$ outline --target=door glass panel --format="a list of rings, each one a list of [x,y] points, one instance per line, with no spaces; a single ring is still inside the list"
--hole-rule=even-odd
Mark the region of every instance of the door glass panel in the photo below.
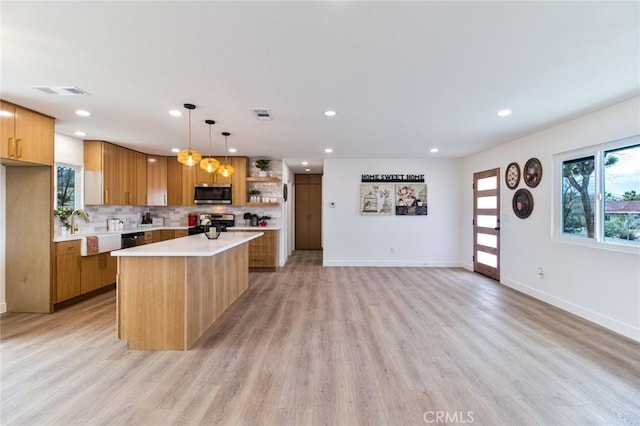
[[[478,227],[496,228],[497,226],[497,216],[493,215],[478,215],[477,218],[476,222]]]
[[[477,243],[484,246],[493,248],[497,248],[497,236],[495,235],[486,234],[482,233],[478,233],[477,236]]]
[[[495,196],[487,196],[485,197],[478,197],[477,200],[477,208],[482,209],[493,209],[497,208],[497,197]]]
[[[496,255],[480,251],[477,251],[476,256],[477,262],[480,263],[487,265],[491,267],[496,268],[497,266],[497,257]]]
[[[497,178],[496,176],[492,176],[490,177],[479,179],[477,181],[477,190],[481,191],[495,189],[497,188]]]

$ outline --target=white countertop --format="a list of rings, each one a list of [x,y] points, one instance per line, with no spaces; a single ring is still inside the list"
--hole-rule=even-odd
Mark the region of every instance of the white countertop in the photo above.
[[[266,226],[237,226],[229,227],[228,226],[227,231],[233,232],[234,230],[239,231],[252,231],[259,232],[263,230],[279,230],[282,228],[278,225],[268,225]]]
[[[53,242],[59,242],[77,240],[90,236],[109,235],[119,235],[137,232],[141,232],[159,230],[168,229],[166,230],[187,229],[190,227],[186,226],[151,226],[153,227],[136,228],[127,228],[122,230],[114,231],[97,231],[64,235],[58,235],[54,236]]]
[[[155,243],[118,250],[110,252],[112,256],[132,256],[143,257],[164,256],[171,257],[178,256],[183,257],[212,256],[261,236],[265,234],[261,232],[241,233],[228,232],[221,233],[219,238],[215,240],[208,240],[204,234],[198,234]]]

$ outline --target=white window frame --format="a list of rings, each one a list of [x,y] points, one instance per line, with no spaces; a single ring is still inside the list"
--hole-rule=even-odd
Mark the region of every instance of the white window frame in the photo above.
[[[640,254],[640,246],[628,245],[604,240],[604,206],[603,201],[604,195],[603,191],[604,185],[603,161],[605,152],[608,151],[640,144],[640,134],[629,137],[576,150],[559,153],[554,155],[553,191],[552,202],[553,222],[552,235],[555,242],[601,249]],[[594,238],[582,236],[563,234],[562,212],[563,206],[562,192],[563,178],[563,162],[590,156],[594,156],[595,205],[598,207],[594,209]]]
[[[83,166],[69,163],[57,162],[53,164],[55,168],[53,173],[54,185],[54,199],[53,201],[54,209],[57,209],[58,205],[58,192],[57,169],[59,167],[65,167],[74,168],[75,172],[75,192],[74,209],[84,209],[84,198],[83,179],[84,175],[83,170]]]

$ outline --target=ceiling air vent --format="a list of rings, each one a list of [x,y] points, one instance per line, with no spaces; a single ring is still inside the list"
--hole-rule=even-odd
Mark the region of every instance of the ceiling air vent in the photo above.
[[[270,112],[268,109],[260,108],[255,108],[257,109],[253,109],[258,119],[258,120],[267,121],[273,120]]]
[[[31,87],[42,92],[46,94],[55,95],[89,95],[89,93],[77,87],[69,86],[33,86]]]

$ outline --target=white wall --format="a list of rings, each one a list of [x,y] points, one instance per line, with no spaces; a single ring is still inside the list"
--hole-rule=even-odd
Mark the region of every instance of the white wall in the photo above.
[[[460,168],[462,161],[458,159],[329,159],[324,162],[323,186],[322,193],[324,266],[457,266],[461,264],[459,245],[460,237]],[[361,216],[359,212],[361,174],[388,174],[424,174],[427,188],[428,216]],[[329,202],[335,202],[335,208],[329,207]]]
[[[501,167],[501,174],[510,162],[515,161],[522,167],[530,157],[539,157],[543,166],[543,176],[539,186],[530,190],[534,198],[534,211],[528,219],[522,220],[515,217],[511,208],[511,201],[514,191],[507,189],[502,178],[501,195],[501,282],[509,286],[634,339],[640,340],[640,255],[572,245],[555,241],[552,237],[553,212],[552,208],[553,180],[559,178],[553,169],[553,154],[619,139],[640,133],[640,97],[627,101],[467,158],[463,161],[464,191],[461,204],[463,215],[459,224],[461,229],[462,255],[466,266],[470,269],[473,248],[471,219],[472,215],[472,173],[497,167]],[[537,275],[537,267],[544,267],[544,278]]]
[[[79,166],[83,166],[83,140],[56,133],[54,140],[54,156],[55,162],[70,165]]]
[[[0,206],[2,206],[0,209],[0,314],[6,312],[6,290],[5,272],[6,250],[6,168],[4,165],[0,165]]]

